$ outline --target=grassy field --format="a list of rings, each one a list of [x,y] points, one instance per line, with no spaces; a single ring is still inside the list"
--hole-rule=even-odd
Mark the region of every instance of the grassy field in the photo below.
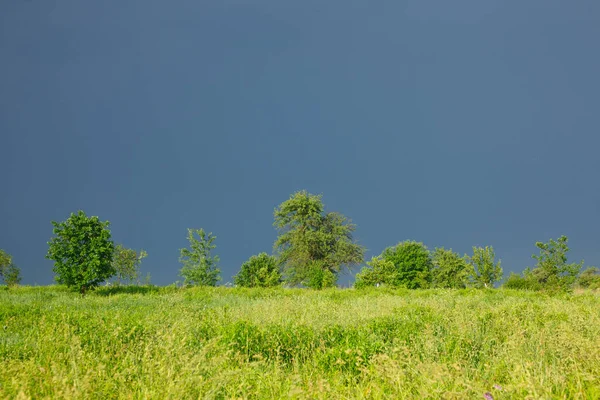
[[[486,391],[496,399],[600,399],[600,295],[591,293],[555,296],[500,290],[478,291],[474,290],[452,291],[331,290],[319,291],[280,289],[189,289],[142,287],[102,289],[83,297],[59,287],[25,287],[14,289],[0,288],[0,398],[82,398],[89,399],[130,398],[174,399],[185,398],[378,398],[484,399]]]

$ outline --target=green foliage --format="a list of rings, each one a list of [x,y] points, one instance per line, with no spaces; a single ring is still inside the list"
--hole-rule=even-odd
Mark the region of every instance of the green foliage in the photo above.
[[[567,263],[567,254],[569,250],[567,237],[563,235],[558,240],[550,239],[548,243],[536,242],[536,246],[540,251],[539,255],[531,255],[537,261],[536,266],[531,271],[531,278],[538,282],[543,288],[552,289],[568,290],[575,282],[580,271],[583,266],[583,260],[579,263]]]
[[[354,242],[352,234],[356,228],[345,216],[334,212],[325,213],[323,204],[320,196],[309,194],[305,190],[294,194],[277,208],[274,213],[275,220],[274,224],[279,232],[274,248],[282,267],[286,283],[290,285],[304,285],[316,287],[330,284],[332,280],[331,275],[337,276],[343,267],[350,269],[363,261],[365,251],[363,247]],[[314,272],[317,267],[323,269],[323,274]]]
[[[590,267],[583,271],[580,275],[577,280],[577,285],[582,288],[593,289],[600,289],[600,269],[596,267]]]
[[[118,244],[114,249],[112,264],[116,272],[116,277],[119,283],[128,282],[139,281],[140,268],[142,260],[147,256],[147,252],[142,249],[139,253],[132,249],[127,248],[120,244]]]
[[[220,270],[217,268],[219,260],[219,256],[211,256],[211,251],[217,247],[213,243],[216,238],[212,233],[207,233],[202,229],[188,229],[188,238],[190,245],[190,249],[184,248],[180,250],[180,261],[183,265],[180,271],[180,275],[184,278],[184,284],[188,285],[205,286],[215,286],[220,279]],[[194,234],[198,235],[198,239],[194,237]]]
[[[397,277],[397,270],[393,262],[379,257],[374,257],[367,263],[368,267],[364,267],[356,276],[356,280],[354,286],[355,288],[360,289],[381,285],[394,286],[396,285]]]
[[[430,252],[423,243],[414,241],[405,241],[394,246],[386,248],[382,253],[380,257],[393,263],[396,269],[396,275],[393,283],[389,283],[393,286],[410,289],[429,288],[431,281],[431,271],[433,266]]]
[[[266,253],[260,253],[259,255],[253,256],[248,260],[242,264],[241,268],[239,273],[233,277],[235,285],[242,287],[271,287],[279,285],[281,281],[281,276],[276,257],[269,255]]]
[[[536,242],[536,246],[540,251],[539,255],[532,255],[533,259],[537,260],[536,266],[532,269],[527,267],[521,276],[514,274],[511,275],[503,287],[516,289],[553,291],[568,291],[573,287],[578,278],[577,277],[583,265],[583,260],[579,263],[567,263],[567,254],[569,250],[567,236],[561,236],[558,240],[550,239],[548,243]],[[581,285],[581,276],[579,286],[583,287],[588,284],[593,285],[594,277],[593,268],[586,272]]]
[[[515,273],[511,273],[503,285],[503,287],[508,289],[523,290],[537,291],[542,289],[542,285],[531,277],[530,271],[526,269],[523,274],[523,276]]]
[[[22,281],[21,273],[20,269],[12,263],[8,267],[3,274],[0,274],[0,278],[4,278],[3,279],[6,285],[10,287],[16,286]]]
[[[0,250],[0,276],[2,275],[6,268],[8,268],[12,263],[12,256],[5,251],[1,249]]]
[[[54,237],[48,242],[49,248],[46,258],[54,260],[54,270],[57,282],[72,288],[77,288],[82,294],[113,276],[116,272],[112,264],[112,259],[114,247],[111,237],[108,221],[102,223],[97,216],[87,217],[82,210],[76,214],[72,213],[66,221],[60,223],[52,221]]]
[[[495,261],[495,253],[493,247],[487,245],[485,248],[479,247],[473,247],[473,255],[468,258],[470,266],[470,277],[471,283],[477,288],[492,288],[494,284],[502,280],[503,275],[503,271],[501,267],[501,260]]]
[[[331,288],[335,286],[337,282],[337,275],[328,269],[324,267],[322,262],[318,261],[314,261],[309,263],[307,270],[308,271],[304,283],[308,288],[320,290],[319,289]]]
[[[447,250],[443,248],[436,248],[432,255],[432,261],[433,265],[432,274],[432,287],[439,288],[453,288],[455,289],[466,288],[469,282],[469,277],[471,269],[466,256],[461,257],[458,253],[453,252],[452,249]]]
[[[21,281],[21,276],[20,269],[14,264],[12,260],[12,256],[0,248],[0,278],[9,287],[18,285]]]
[[[409,289],[428,288],[431,284],[431,274],[433,266],[431,255],[426,246],[422,243],[414,241],[405,241],[391,247],[386,248],[380,256],[374,258],[368,263],[368,267],[364,267],[356,277],[355,287],[360,288],[379,285],[384,285],[392,287],[401,287]]]

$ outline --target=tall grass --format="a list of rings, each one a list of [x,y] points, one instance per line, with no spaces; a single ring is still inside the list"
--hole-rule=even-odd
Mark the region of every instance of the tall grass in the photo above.
[[[487,391],[497,399],[553,398],[600,399],[600,297],[592,293],[553,296],[504,290],[418,291],[386,290],[361,291],[349,290],[231,289],[226,288],[190,289],[143,287],[100,289],[84,297],[57,286],[53,287],[25,287],[8,290],[0,288],[0,398],[148,398],[165,399],[188,398],[354,398],[391,399],[416,398],[451,399],[482,398]]]

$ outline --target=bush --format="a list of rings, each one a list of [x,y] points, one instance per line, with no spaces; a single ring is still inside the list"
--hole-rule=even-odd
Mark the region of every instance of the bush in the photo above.
[[[419,242],[411,241],[404,241],[395,246],[386,248],[379,257],[373,259],[367,264],[371,267],[366,267],[357,275],[356,288],[363,287],[372,286],[378,283],[394,287],[402,287],[410,289],[426,288],[430,287],[431,281],[431,273],[433,265],[430,253],[425,245]]]
[[[582,288],[593,289],[600,289],[600,269],[595,267],[590,267],[584,271],[580,275],[577,280],[577,285]]]
[[[246,287],[271,287],[279,285],[281,281],[281,275],[278,267],[276,258],[265,253],[260,253],[259,255],[253,256],[248,260],[242,264],[241,268],[239,273],[233,277],[234,282],[237,286]]]
[[[454,288],[458,289],[467,287],[470,269],[466,256],[462,257],[457,253],[453,252],[452,249],[448,250],[441,248],[436,248],[432,256],[433,267],[432,272],[432,286],[436,288]]]
[[[431,280],[432,261],[430,252],[424,244],[416,241],[405,241],[395,246],[386,248],[381,255],[382,258],[393,263],[396,269],[396,274],[393,285],[397,287],[404,287],[410,289],[429,288]]]
[[[502,287],[509,289],[524,290],[528,290],[537,291],[542,289],[542,286],[536,280],[532,279],[528,273],[524,274],[524,276],[515,273],[511,273]]]
[[[322,263],[317,261],[310,264],[307,271],[307,275],[303,283],[308,287],[312,289],[321,289],[334,287],[337,282],[337,275],[328,269],[323,267]]]
[[[143,249],[139,253],[133,249],[129,249],[120,244],[115,247],[113,255],[113,266],[116,272],[116,276],[118,283],[127,282],[139,281],[140,266],[143,259],[148,255]]]
[[[391,261],[382,259],[381,257],[374,257],[367,263],[368,267],[364,267],[356,276],[356,280],[354,286],[355,288],[359,289],[381,285],[395,286],[396,278],[396,273],[397,273],[395,265]]]
[[[20,269],[13,263],[11,255],[4,251],[0,249],[0,279],[2,279],[7,286],[15,286],[20,283],[21,279]]]
[[[56,236],[48,242],[49,248],[46,258],[54,260],[54,270],[57,282],[72,288],[77,288],[82,294],[98,285],[113,276],[116,272],[112,264],[112,260],[114,248],[109,228],[110,222],[101,222],[97,216],[87,217],[82,210],[76,214],[72,213],[66,221],[60,223],[52,221],[54,227],[53,232]]]

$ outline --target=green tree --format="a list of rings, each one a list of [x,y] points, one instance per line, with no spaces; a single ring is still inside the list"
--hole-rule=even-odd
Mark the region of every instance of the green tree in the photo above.
[[[18,285],[21,281],[22,278],[20,269],[15,265],[12,262],[6,269],[2,276],[0,276],[1,277],[2,277],[6,285],[10,287]]]
[[[432,262],[433,266],[432,271],[432,286],[438,288],[464,288],[468,285],[470,269],[466,256],[461,257],[458,253],[453,252],[452,249],[447,250],[443,248],[436,248],[432,255]]]
[[[0,250],[0,274],[3,274],[6,268],[7,269],[12,263],[12,256],[5,251],[1,249]]]
[[[600,288],[600,269],[596,267],[590,267],[583,271],[577,279],[577,283],[579,287],[583,288],[596,289]]]
[[[316,261],[312,261],[308,264],[306,277],[303,283],[309,288],[318,290],[321,289],[330,288],[335,286],[337,282],[337,274],[333,272],[324,265],[323,261],[318,260]]]
[[[468,259],[470,266],[470,275],[469,277],[473,285],[478,288],[493,287],[495,283],[501,281],[503,276],[503,271],[501,267],[501,260],[495,261],[495,252],[492,246],[486,246],[485,248],[479,247],[473,247],[473,255]]]
[[[113,276],[116,272],[112,264],[112,259],[114,247],[111,237],[108,221],[102,223],[97,216],[88,217],[82,210],[76,214],[72,213],[66,221],[60,223],[52,221],[54,237],[48,242],[49,248],[46,258],[54,260],[54,270],[57,282],[78,289],[83,294]]]
[[[364,267],[356,276],[354,287],[360,289],[367,287],[372,287],[380,285],[396,286],[397,278],[397,271],[393,262],[379,257],[374,257],[369,261],[367,263],[367,267]]]
[[[271,287],[279,285],[281,281],[281,276],[276,257],[263,253],[258,254],[258,255],[250,257],[250,259],[243,263],[239,273],[233,277],[235,285],[243,287]]]
[[[0,249],[0,279],[4,281],[7,286],[14,286],[20,283],[21,279],[20,269],[15,265],[12,260],[12,256],[3,250]]]
[[[427,248],[423,243],[414,241],[405,241],[394,246],[386,248],[381,254],[381,258],[392,262],[396,269],[396,276],[394,286],[410,289],[429,288],[431,283],[431,273],[433,266],[431,254]]]
[[[535,280],[544,288],[565,290],[571,287],[575,282],[584,262],[576,263],[567,263],[567,254],[569,250],[567,237],[563,235],[556,240],[551,239],[546,243],[540,242],[536,242],[536,246],[540,251],[539,255],[531,255],[537,261],[536,266],[531,270],[526,271],[531,279]]]
[[[354,242],[352,234],[356,227],[344,216],[335,212],[325,213],[323,203],[320,195],[312,195],[303,190],[293,194],[274,211],[275,220],[274,224],[279,232],[274,248],[280,262],[285,281],[289,285],[303,285],[316,288],[334,286],[338,275],[345,266],[349,271],[353,267],[363,262],[365,248]]]
[[[147,253],[142,249],[139,253],[132,249],[127,248],[120,244],[114,247],[114,251],[112,264],[116,272],[116,277],[119,283],[128,282],[139,281],[140,268],[142,260],[147,257]]]
[[[356,277],[355,287],[359,288],[381,284],[393,287],[402,287],[410,289],[426,288],[430,287],[431,282],[432,260],[430,252],[424,244],[416,241],[405,241],[399,243],[395,246],[389,247],[382,252],[380,256],[374,258],[367,263],[368,267],[364,267]]]
[[[185,285],[210,286],[215,286],[220,279],[220,271],[217,267],[219,262],[219,256],[211,256],[211,251],[217,247],[213,243],[216,238],[212,233],[207,233],[202,229],[188,229],[188,238],[190,245],[190,249],[184,248],[180,250],[180,261],[183,265],[180,271],[180,275],[184,278]],[[199,238],[193,237],[195,233]]]

